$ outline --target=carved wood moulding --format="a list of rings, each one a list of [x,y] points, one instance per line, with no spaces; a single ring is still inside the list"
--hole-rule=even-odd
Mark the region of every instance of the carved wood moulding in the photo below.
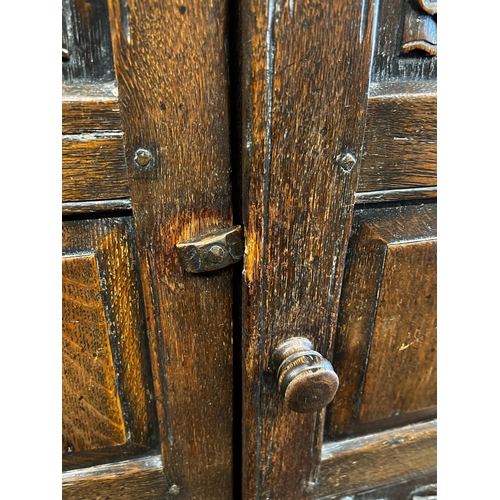
[[[404,24],[402,53],[407,54],[415,50],[422,50],[430,56],[437,56],[437,1],[423,0],[410,0],[407,5]]]

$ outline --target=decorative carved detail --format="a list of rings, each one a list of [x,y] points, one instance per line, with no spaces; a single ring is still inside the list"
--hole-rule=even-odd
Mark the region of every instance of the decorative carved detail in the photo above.
[[[437,1],[427,0],[414,0],[414,2],[410,0],[407,5],[407,10],[405,18],[403,37],[402,53],[407,54],[412,51],[417,49],[425,52],[431,56],[437,56]]]
[[[423,10],[432,16],[437,14],[437,0],[436,1],[428,0],[416,0],[416,2],[422,9]]]

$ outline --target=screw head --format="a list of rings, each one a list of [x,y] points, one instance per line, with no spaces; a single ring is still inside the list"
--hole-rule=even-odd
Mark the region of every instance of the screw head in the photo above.
[[[205,260],[211,265],[217,265],[222,263],[225,259],[227,255],[227,251],[223,247],[219,245],[214,245],[208,249],[205,253]]]
[[[138,149],[135,153],[134,157],[134,161],[137,165],[141,167],[145,167],[149,165],[152,159],[152,155],[148,150],[142,149]]]
[[[351,171],[354,167],[355,166],[357,161],[355,157],[355,156],[350,153],[345,154],[340,161],[340,166],[343,171],[347,173]]]
[[[170,487],[169,492],[169,494],[174,495],[176,495],[180,493],[180,487],[178,485],[174,484]]]

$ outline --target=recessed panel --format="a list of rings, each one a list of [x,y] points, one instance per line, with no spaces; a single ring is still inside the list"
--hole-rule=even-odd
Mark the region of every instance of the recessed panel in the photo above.
[[[334,437],[393,427],[435,415],[436,401],[436,322],[437,298],[436,275],[436,204],[426,204],[401,207],[362,209],[357,214],[354,232],[350,244],[342,293],[333,364],[339,377],[340,386],[330,411],[330,435]]]
[[[154,448],[156,441],[156,420],[141,290],[138,275],[132,220],[129,216],[88,220],[76,220],[63,222],[63,325],[62,329],[63,347],[63,466],[69,468],[99,464],[144,453]]]
[[[124,444],[126,440],[122,410],[115,384],[116,378],[108,335],[106,318],[103,306],[96,259],[94,255],[62,258],[63,322],[63,444],[63,453],[93,449]]]
[[[435,240],[393,244],[388,245],[374,326],[364,387],[360,407],[359,422],[366,422],[383,419],[403,413],[409,413],[436,406],[436,367],[437,361],[436,342],[436,312],[437,308],[436,255],[437,243]]]

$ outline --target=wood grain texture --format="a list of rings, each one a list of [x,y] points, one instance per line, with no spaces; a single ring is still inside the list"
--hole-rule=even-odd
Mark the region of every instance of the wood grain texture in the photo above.
[[[115,133],[100,133],[76,135],[63,135],[62,142],[62,202],[88,201],[118,198],[126,198],[130,196],[124,152],[123,141],[123,135],[120,131]]]
[[[435,81],[424,85],[400,84],[376,84],[372,85],[368,106],[368,113],[363,146],[363,155],[357,192],[363,192],[396,189],[415,188],[437,186],[437,98]]]
[[[98,82],[108,82],[114,79],[113,57],[111,46],[108,9],[106,0],[62,0],[62,35],[63,55],[66,51],[62,64],[62,71],[63,83]]]
[[[117,91],[115,83],[99,84],[63,85],[62,92],[62,134],[80,134],[85,132],[100,131],[121,131],[122,127],[118,99]]]
[[[168,490],[163,472],[161,457],[158,455],[112,464],[67,472],[63,474],[63,481],[62,496],[63,500],[138,500],[158,500],[167,498]]]
[[[232,454],[232,365],[232,272],[229,268],[209,274],[192,275],[183,271],[175,246],[177,242],[233,225],[232,218],[230,177],[228,71],[225,40],[228,5],[226,1],[202,2],[188,0],[180,4],[153,1],[128,2],[128,13],[123,10],[124,2],[112,0],[110,4],[112,33],[134,216],[145,299],[163,458],[167,483],[179,487],[178,499],[233,499]],[[134,161],[137,149],[147,150],[152,158],[145,168]]]
[[[405,15],[415,8],[412,0],[380,0],[379,5],[376,38],[372,68],[372,82],[435,80],[437,76],[437,56],[430,57],[427,52],[412,51],[411,55],[403,55],[403,39],[405,28]]]
[[[436,241],[423,241],[408,244],[390,245],[387,250],[383,282],[380,291],[375,329],[372,336],[370,353],[359,417],[360,422],[364,422],[383,419],[399,413],[407,413],[436,406],[437,398],[436,371],[437,367],[436,338],[436,309],[437,305],[436,286]]]
[[[107,331],[106,319],[100,293],[100,285],[95,254],[63,258],[63,265],[63,397],[62,448],[64,453],[71,451],[91,450],[97,448],[126,443],[125,429],[120,402],[115,387],[115,373]]]
[[[63,392],[66,402],[63,409],[63,418],[68,425],[82,429],[91,428],[105,413],[91,403],[98,398],[96,391],[106,392],[108,398],[118,398],[116,405],[121,413],[120,418],[114,413],[114,420],[120,421],[124,435],[109,442],[84,441],[78,445],[67,437],[66,450],[71,446],[74,456],[79,449],[109,448],[103,451],[103,460],[110,457],[110,445],[125,443],[139,445],[143,451],[154,446],[156,441],[156,424],[145,333],[144,317],[134,244],[133,230],[130,217],[63,222],[63,251],[65,270],[65,300],[63,334],[65,351]],[[114,458],[129,455],[130,445],[115,449]],[[67,465],[73,467],[79,463],[78,457],[67,460]],[[98,330],[95,319],[97,310],[99,314]],[[108,437],[112,435],[109,431],[101,431]],[[85,283],[86,279],[91,281],[92,285]]]
[[[315,498],[334,498],[356,490],[373,488],[395,482],[400,478],[415,473],[434,470],[437,464],[437,425],[435,419],[433,421],[410,425],[400,428],[329,444],[323,447],[321,469]]]
[[[63,453],[62,458],[62,463],[63,477],[66,472],[77,470],[84,468],[92,468],[96,466],[113,463],[119,460],[133,459],[147,455],[152,453],[152,447],[125,441],[123,444],[89,450],[67,453]]]
[[[408,414],[415,412],[415,419],[421,419],[423,410],[435,411],[436,397],[436,204],[426,204],[389,208],[373,208],[360,211],[357,217],[355,234],[350,245],[342,294],[336,345],[333,363],[342,382],[336,398],[330,408],[330,433],[332,437],[363,431],[365,424],[390,419],[391,425],[395,425]]]
[[[415,473],[403,477],[388,485],[372,488],[368,485],[369,490],[366,490],[366,486],[353,491],[345,492],[339,495],[323,497],[323,500],[346,500],[346,496],[349,500],[437,500],[437,471],[435,467],[429,471]]]
[[[242,32],[243,208],[246,242],[244,270],[243,353],[243,498],[277,498],[297,499],[313,494],[322,433],[322,413],[303,415],[287,409],[279,393],[275,374],[271,367],[271,352],[285,339],[297,336],[309,338],[318,352],[329,359],[335,327],[344,257],[349,235],[357,174],[356,161],[359,157],[364,124],[372,36],[373,2],[265,2],[247,0],[241,3]]]

